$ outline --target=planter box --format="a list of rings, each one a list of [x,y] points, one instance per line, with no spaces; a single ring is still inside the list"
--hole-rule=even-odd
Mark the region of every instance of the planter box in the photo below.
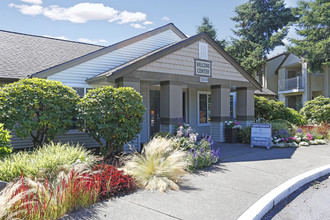
[[[226,143],[238,143],[239,137],[239,129],[225,129],[225,135]]]

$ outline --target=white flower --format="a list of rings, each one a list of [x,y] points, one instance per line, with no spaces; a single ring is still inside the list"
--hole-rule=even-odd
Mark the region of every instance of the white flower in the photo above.
[[[311,140],[310,142],[309,140],[309,144],[313,145],[317,145],[318,144],[317,141],[315,141]]]
[[[295,141],[298,143],[301,142],[301,138],[299,137],[295,137]]]
[[[299,146],[309,146],[309,143],[304,141],[303,141],[299,143]]]
[[[318,144],[323,144],[321,145],[326,144],[326,141],[325,140],[317,139],[316,142]]]

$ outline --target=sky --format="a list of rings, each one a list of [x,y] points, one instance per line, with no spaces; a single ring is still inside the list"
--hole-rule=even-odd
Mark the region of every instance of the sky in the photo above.
[[[184,33],[188,36],[192,36],[196,34],[196,28],[201,22],[203,16],[208,16],[217,31],[218,39],[223,39],[230,40],[230,36],[234,36],[232,31],[235,27],[235,23],[231,19],[234,15],[234,8],[248,0],[205,0],[201,1],[181,0],[113,0],[87,0],[83,1],[73,0],[0,0],[0,30],[3,30],[16,32],[63,39],[107,46],[169,23],[173,23]],[[270,57],[282,52],[286,47],[279,47],[269,54]],[[287,6],[292,7],[296,6],[298,0],[285,0]],[[288,37],[296,37],[294,28],[291,28]],[[283,43],[290,43],[286,38]]]

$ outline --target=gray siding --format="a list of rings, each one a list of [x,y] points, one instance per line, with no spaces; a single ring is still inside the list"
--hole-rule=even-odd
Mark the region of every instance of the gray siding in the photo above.
[[[88,148],[97,147],[100,145],[91,137],[87,134],[82,132],[69,132],[69,133],[56,136],[55,140],[53,141],[57,142],[61,142],[64,143],[68,142],[74,144],[78,144],[78,143]],[[11,144],[17,149],[18,148],[28,148],[33,146],[31,137],[28,137],[24,139],[17,137],[12,131],[11,134],[13,136],[11,140]]]
[[[176,42],[182,39],[171,30],[168,30],[128,45],[118,49],[110,52],[106,54],[83,63],[78,65],[62,71],[48,77],[48,79],[53,80],[60,81],[67,85],[79,87],[89,87],[85,80],[92,77],[103,73],[136,58],[155,50],[175,42]]]
[[[149,88],[148,84],[144,83],[141,83],[141,85],[140,92],[143,98],[143,105],[144,105],[146,110],[145,111],[142,127],[142,129],[140,134],[141,138],[141,143],[144,143],[148,141],[149,139],[150,134],[149,133],[150,129],[149,128]]]

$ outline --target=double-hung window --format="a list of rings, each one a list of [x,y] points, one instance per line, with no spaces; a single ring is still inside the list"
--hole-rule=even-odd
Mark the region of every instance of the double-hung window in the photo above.
[[[211,93],[209,92],[199,91],[198,94],[198,124],[202,126],[203,125],[209,125],[209,124],[211,120]]]

